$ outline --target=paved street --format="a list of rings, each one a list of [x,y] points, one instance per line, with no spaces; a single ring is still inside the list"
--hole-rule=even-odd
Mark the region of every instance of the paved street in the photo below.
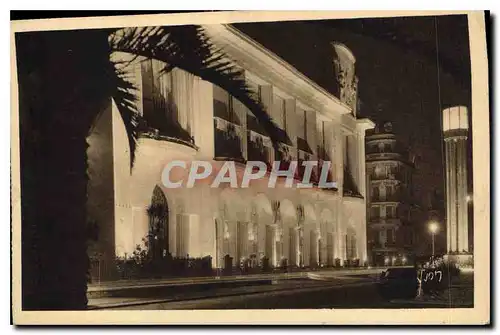
[[[162,299],[129,299],[127,305],[119,308],[115,305],[114,309],[158,310],[179,309],[289,309],[314,308],[435,308],[458,307],[473,307],[473,274],[464,274],[459,283],[438,297],[425,297],[420,300],[399,300],[385,301],[379,296],[373,276],[343,276],[326,280],[306,279],[307,278],[279,281],[271,285],[249,286],[236,288],[216,289],[206,292],[195,292],[190,295],[185,294]],[[109,306],[112,307],[114,303],[128,301],[109,299]],[[100,306],[105,306],[103,301]]]

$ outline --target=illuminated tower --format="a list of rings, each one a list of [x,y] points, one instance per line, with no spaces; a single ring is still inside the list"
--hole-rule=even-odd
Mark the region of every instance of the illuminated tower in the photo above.
[[[468,119],[467,108],[463,106],[456,106],[443,110],[443,131],[445,146],[446,172],[446,191],[447,225],[447,249],[448,253],[469,253],[468,234],[467,187],[467,170],[466,163],[467,153]]]

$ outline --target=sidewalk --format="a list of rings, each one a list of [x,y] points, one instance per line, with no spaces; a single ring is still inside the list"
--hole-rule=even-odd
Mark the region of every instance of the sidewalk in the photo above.
[[[283,280],[281,281],[269,282],[265,285],[245,285],[228,289],[223,287],[215,286],[208,290],[204,290],[200,291],[194,290],[183,291],[177,290],[165,296],[143,297],[109,297],[93,298],[89,299],[89,309],[100,309],[135,308],[146,305],[156,304],[158,305],[169,304],[197,300],[202,300],[216,298],[226,298],[235,296],[239,296],[270,293],[308,289],[317,289],[325,287],[325,283],[321,281],[312,281],[308,282],[289,280]],[[337,279],[330,279],[327,285],[342,285],[356,283],[364,283],[368,281],[368,278],[356,279],[353,277],[340,277]]]

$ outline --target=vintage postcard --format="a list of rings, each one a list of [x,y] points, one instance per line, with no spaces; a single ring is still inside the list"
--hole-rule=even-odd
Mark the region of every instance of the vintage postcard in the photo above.
[[[221,12],[11,21],[12,105],[11,109],[13,318],[15,324],[286,324],[328,324],[339,325],[382,324],[490,324],[490,177],[488,64],[484,12]]]

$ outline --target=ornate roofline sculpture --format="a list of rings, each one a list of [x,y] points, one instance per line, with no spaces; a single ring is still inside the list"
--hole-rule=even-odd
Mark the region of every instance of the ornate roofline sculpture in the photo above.
[[[350,50],[343,44],[336,42],[332,42],[331,44],[334,49],[336,57],[333,61],[340,91],[340,100],[350,107],[354,115],[356,115],[358,102],[357,104],[358,77],[355,74],[355,65],[356,59]]]

